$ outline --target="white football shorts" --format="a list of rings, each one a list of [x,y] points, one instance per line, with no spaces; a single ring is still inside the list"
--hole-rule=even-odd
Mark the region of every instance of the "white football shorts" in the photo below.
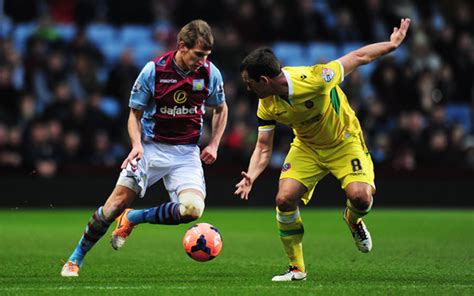
[[[162,179],[172,201],[178,201],[178,193],[185,189],[195,189],[201,191],[205,198],[206,192],[204,176],[202,165],[200,158],[200,148],[196,145],[173,145],[146,141],[143,143],[144,153],[142,159],[139,160],[135,170],[129,163],[126,169],[122,169],[116,185],[122,185],[135,191],[142,199],[148,188],[161,179]]]

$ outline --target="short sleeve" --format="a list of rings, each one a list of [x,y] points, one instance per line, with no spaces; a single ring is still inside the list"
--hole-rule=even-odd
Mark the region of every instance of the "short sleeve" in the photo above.
[[[259,100],[259,102],[257,112],[257,116],[259,125],[258,130],[261,131],[269,131],[274,129],[276,125],[276,121],[275,120],[271,114],[265,107],[261,100]]]
[[[155,64],[151,61],[146,64],[138,76],[132,88],[129,103],[129,107],[135,109],[144,110],[147,105],[150,98],[153,98],[154,91],[155,77]]]
[[[323,90],[328,93],[332,88],[344,81],[344,70],[342,65],[339,60],[335,60],[325,64],[315,65],[313,70],[315,71],[314,75],[319,76],[322,82],[321,82]]]
[[[206,106],[213,107],[220,105],[225,102],[225,98],[224,87],[223,79],[221,74],[217,67],[213,64],[209,62],[210,64],[210,68],[209,91],[209,96],[205,103]]]

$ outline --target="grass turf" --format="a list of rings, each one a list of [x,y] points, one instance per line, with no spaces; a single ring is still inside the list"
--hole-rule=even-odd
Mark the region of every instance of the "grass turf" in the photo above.
[[[309,276],[306,282],[274,283],[270,281],[272,274],[283,272],[287,264],[277,233],[274,210],[264,209],[233,210],[229,209],[207,209],[200,221],[214,224],[223,234],[223,250],[219,257],[209,262],[201,263],[191,260],[184,252],[181,245],[182,237],[189,225],[169,226],[141,224],[121,251],[113,251],[109,244],[109,232],[86,257],[80,278],[60,278],[59,273],[62,265],[61,259],[66,260],[76,244],[93,210],[0,210],[0,295],[80,295],[89,294],[112,295],[232,295],[356,295],[360,294],[389,295],[474,295],[474,212],[469,210],[394,210],[374,209],[366,220],[374,242],[374,250],[366,255],[358,251],[341,216],[341,210],[319,210],[301,209],[306,232],[304,239],[305,258]]]

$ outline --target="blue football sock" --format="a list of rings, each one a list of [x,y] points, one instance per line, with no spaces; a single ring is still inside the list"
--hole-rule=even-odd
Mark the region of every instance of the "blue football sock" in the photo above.
[[[103,217],[102,210],[101,206],[93,215],[86,227],[86,228],[81,238],[72,254],[67,261],[72,261],[79,265],[82,265],[83,258],[87,253],[95,244],[107,231],[111,223],[107,222]]]
[[[135,225],[142,223],[160,224],[175,225],[179,224],[182,222],[179,208],[181,204],[174,202],[169,202],[161,204],[157,207],[147,209],[137,210],[131,210],[128,214],[128,218],[131,223]]]

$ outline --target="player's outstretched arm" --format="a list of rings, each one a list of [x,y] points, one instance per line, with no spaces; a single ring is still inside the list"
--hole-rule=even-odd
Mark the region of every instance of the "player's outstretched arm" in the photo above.
[[[208,145],[202,150],[201,155],[201,160],[206,164],[211,164],[215,162],[217,157],[217,151],[223,134],[227,123],[228,113],[228,108],[225,102],[220,105],[214,108],[213,112],[212,123],[212,133],[210,141]]]
[[[411,21],[408,17],[404,19],[401,19],[400,28],[394,27],[394,28],[389,41],[376,43],[365,46],[349,53],[338,59],[341,63],[344,69],[344,74],[347,75],[353,71],[358,67],[369,63],[383,55],[387,54],[399,47],[405,38],[407,32]]]
[[[123,162],[121,166],[122,169],[125,169],[129,163],[134,167],[136,167],[136,163],[142,158],[143,154],[143,147],[141,141],[141,119],[143,115],[144,111],[131,108],[130,111],[127,125],[128,129],[129,136],[131,141],[132,149],[128,156]]]
[[[255,180],[263,171],[267,166],[270,160],[272,153],[273,142],[274,134],[274,129],[269,131],[259,131],[258,136],[257,143],[250,160],[249,167],[247,172],[240,172],[243,178],[239,183],[235,185],[236,190],[233,194],[240,196],[241,199],[247,200],[253,184]]]

